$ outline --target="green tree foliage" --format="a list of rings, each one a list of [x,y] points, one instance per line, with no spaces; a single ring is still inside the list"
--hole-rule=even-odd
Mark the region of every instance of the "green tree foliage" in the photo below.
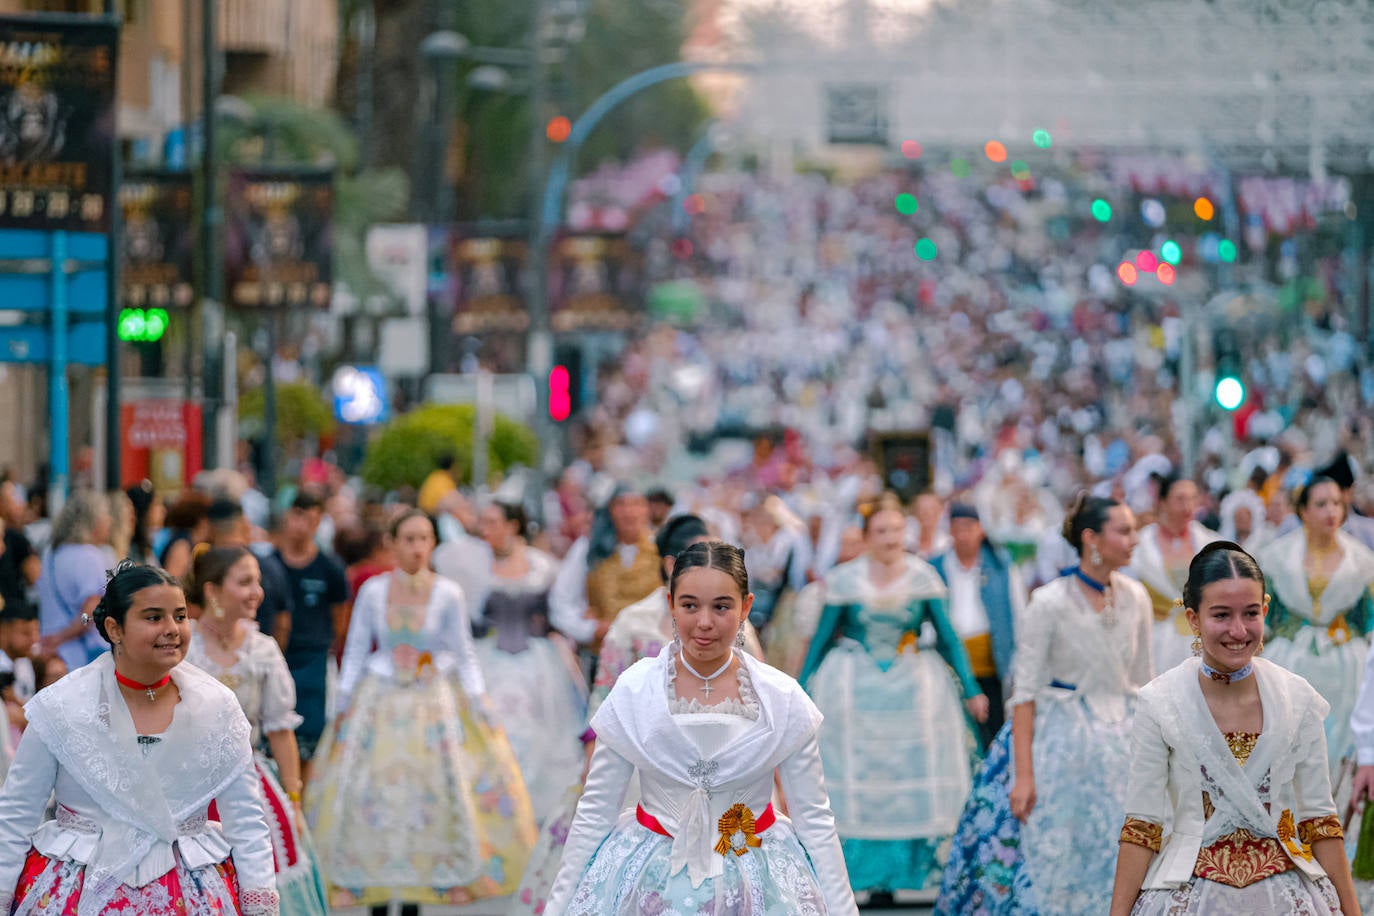
[[[686,34],[688,4],[658,0],[587,0],[584,36],[569,46],[562,46],[549,66],[550,106],[540,123],[559,113],[575,120],[597,97],[623,79],[648,68],[680,59],[680,50]],[[462,151],[458,183],[459,219],[522,217],[528,213],[534,191],[528,183],[528,151],[533,126],[529,98],[520,91],[527,76],[512,69],[513,91],[501,93],[470,88],[465,79],[474,65],[455,66],[458,105],[456,141]],[[607,117],[585,145],[579,160],[585,170],[609,159],[625,160],[644,148],[667,146],[685,151],[696,138],[708,114],[705,104],[685,79],[646,89]],[[455,28],[478,46],[527,48],[531,0],[483,0],[460,5]],[[558,147],[549,144],[548,157],[556,156]]]
[[[277,441],[289,447],[310,438],[318,439],[332,434],[336,424],[332,408],[318,389],[305,382],[277,384],[276,419]],[[248,438],[260,438],[264,424],[264,388],[258,387],[244,392],[239,399],[239,418],[243,435]]]
[[[475,408],[471,405],[432,405],[419,408],[395,419],[373,438],[368,448],[361,475],[370,484],[389,490],[404,486],[419,487],[425,478],[437,465],[438,458],[446,452],[457,456],[462,480],[470,482]],[[491,472],[499,475],[517,466],[532,466],[538,454],[537,438],[527,426],[497,414],[488,441],[488,459]]]

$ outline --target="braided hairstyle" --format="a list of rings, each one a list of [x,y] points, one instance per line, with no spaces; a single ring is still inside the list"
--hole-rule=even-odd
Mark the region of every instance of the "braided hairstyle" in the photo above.
[[[111,619],[123,627],[136,594],[146,588],[167,585],[182,590],[182,584],[160,567],[142,564],[126,559],[119,564],[109,576],[103,595],[93,614],[95,625],[101,637],[113,646],[113,641],[107,630],[106,622]]]

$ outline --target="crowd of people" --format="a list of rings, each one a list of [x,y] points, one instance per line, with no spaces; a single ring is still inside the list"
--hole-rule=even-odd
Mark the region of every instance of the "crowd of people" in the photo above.
[[[75,493],[49,527],[24,523],[24,500],[10,483],[0,617],[7,777],[0,802],[0,884],[50,901],[142,906],[159,894],[187,894],[195,912],[270,910],[316,916],[337,905],[413,907],[507,897],[513,913],[638,913],[652,899],[662,912],[845,912],[913,890],[939,891],[938,913],[1099,913],[1115,891],[1120,912],[1358,912],[1341,816],[1374,790],[1374,731],[1369,678],[1374,523],[1349,508],[1358,465],[1343,453],[1323,467],[1282,466],[1221,500],[1234,508],[1225,540],[1197,482],[1166,471],[1147,477],[1150,500],[1136,513],[1118,477],[1051,517],[1052,494],[1030,487],[1038,527],[1006,543],[983,521],[1031,485],[1011,473],[944,498],[928,490],[904,503],[865,460],[823,478],[829,501],[819,513],[800,447],[786,443],[732,479],[704,480],[675,492],[631,487],[589,461],[570,466],[543,501],[544,526],[530,521],[520,500],[470,493],[446,457],[418,492],[377,500],[337,473],[303,483],[266,530],[244,515],[246,479],[216,472],[166,506],[144,486],[122,494]],[[1190,718],[1210,712],[1239,768],[1199,743]],[[164,774],[146,787],[129,768]],[[1179,784],[1204,801],[1184,808]],[[1191,741],[1187,770],[1174,742]]]

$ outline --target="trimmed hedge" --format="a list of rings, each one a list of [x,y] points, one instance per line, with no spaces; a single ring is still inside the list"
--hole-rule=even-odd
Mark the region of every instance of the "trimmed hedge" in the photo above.
[[[446,451],[458,459],[454,470],[461,481],[470,483],[475,406],[469,405],[430,405],[415,409],[393,420],[369,444],[361,474],[366,482],[386,490],[407,486],[418,488]],[[491,474],[502,474],[516,465],[533,466],[539,451],[536,436],[528,426],[497,414],[488,441],[488,466]]]

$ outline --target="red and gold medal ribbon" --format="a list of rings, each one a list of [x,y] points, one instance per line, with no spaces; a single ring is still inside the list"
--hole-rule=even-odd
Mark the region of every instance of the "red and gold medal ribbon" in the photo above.
[[[738,856],[743,856],[751,847],[756,848],[763,842],[757,837],[755,817],[750,809],[742,804],[735,804],[717,821],[721,837],[714,848],[715,852],[723,856],[732,851]],[[737,834],[743,834],[743,843],[736,847],[734,838]]]
[[[1277,826],[1277,837],[1288,853],[1295,858],[1301,858],[1309,862],[1314,859],[1309,845],[1301,842],[1298,838],[1298,834],[1291,809],[1284,809]]]

